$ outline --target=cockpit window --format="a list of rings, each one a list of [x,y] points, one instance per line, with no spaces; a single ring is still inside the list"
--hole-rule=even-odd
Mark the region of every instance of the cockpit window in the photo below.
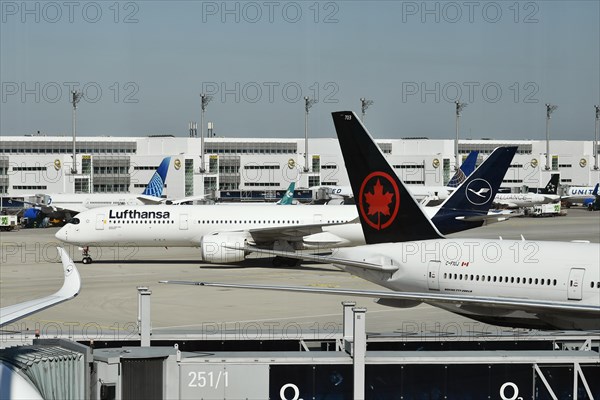
[[[80,220],[77,218],[73,218],[66,223],[70,224],[74,224],[75,225],[80,223]]]

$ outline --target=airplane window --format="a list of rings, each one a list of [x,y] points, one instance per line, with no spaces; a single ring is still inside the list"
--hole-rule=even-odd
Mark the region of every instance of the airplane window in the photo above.
[[[591,282],[591,288],[594,288],[594,282]]]
[[[511,277],[510,282],[513,283],[514,283],[514,277]]]
[[[545,281],[543,278],[542,278],[540,282],[541,285],[544,285]]]
[[[517,277],[516,282],[516,283],[520,283],[520,277]]]
[[[447,273],[444,273],[444,279],[448,278],[447,277]],[[592,282],[592,286],[593,288],[593,284]]]
[[[529,278],[529,284],[532,284],[533,279],[531,278]]]
[[[498,280],[500,283],[503,281],[503,277],[501,275]]]
[[[69,224],[73,224],[76,225],[80,223],[80,220],[79,219],[75,217],[68,221]]]
[[[456,272],[454,275],[454,279],[457,279],[457,275]]]
[[[473,276],[471,273],[470,278],[471,281],[474,280],[474,274]]]
[[[597,283],[596,287],[599,288],[600,288],[600,282],[597,282]]]
[[[463,278],[463,274],[460,274],[459,277],[460,280],[464,279]]]
[[[479,275],[476,275],[476,281],[479,281],[479,277],[480,279]]]
[[[537,286],[538,282],[538,278],[535,278],[535,283]]]
[[[497,277],[495,275],[493,278],[494,283],[495,282],[497,281]]]
[[[491,280],[491,276],[488,276],[487,279],[488,282],[492,281]]]
[[[557,285],[557,281],[555,278],[553,281],[553,285],[556,286]]]

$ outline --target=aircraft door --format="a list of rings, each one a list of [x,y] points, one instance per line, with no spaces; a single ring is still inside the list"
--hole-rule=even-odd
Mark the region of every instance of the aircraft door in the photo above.
[[[315,214],[313,217],[314,221],[312,222],[317,223],[321,223],[323,221],[322,214]]]
[[[99,214],[97,215],[96,216],[96,230],[102,230],[104,229],[105,221],[105,214]]]
[[[585,273],[585,269],[579,268],[572,268],[570,272],[568,284],[568,300],[582,300],[582,296],[583,278]]]
[[[186,214],[181,214],[179,224],[180,230],[187,230],[188,228],[188,215]]]
[[[440,261],[436,261],[432,260],[433,261],[429,261],[428,268],[428,278],[427,276],[428,284],[428,289],[433,290],[439,290],[439,271],[441,263]]]

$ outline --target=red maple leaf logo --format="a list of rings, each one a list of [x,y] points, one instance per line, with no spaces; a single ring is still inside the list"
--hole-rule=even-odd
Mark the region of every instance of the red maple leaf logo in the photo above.
[[[383,184],[382,186],[378,178],[373,188],[373,193],[365,193],[365,198],[367,203],[369,207],[367,215],[373,215],[377,214],[380,218],[380,214],[387,216],[391,215],[390,214],[389,206],[392,201],[394,194],[390,192],[383,193]],[[379,218],[378,219],[378,227],[380,224]]]

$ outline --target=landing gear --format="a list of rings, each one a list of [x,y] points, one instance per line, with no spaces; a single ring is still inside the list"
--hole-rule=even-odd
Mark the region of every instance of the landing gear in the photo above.
[[[91,264],[93,260],[92,259],[89,254],[89,247],[87,246],[82,248],[81,247],[83,257],[82,259],[82,263],[85,264]]]

